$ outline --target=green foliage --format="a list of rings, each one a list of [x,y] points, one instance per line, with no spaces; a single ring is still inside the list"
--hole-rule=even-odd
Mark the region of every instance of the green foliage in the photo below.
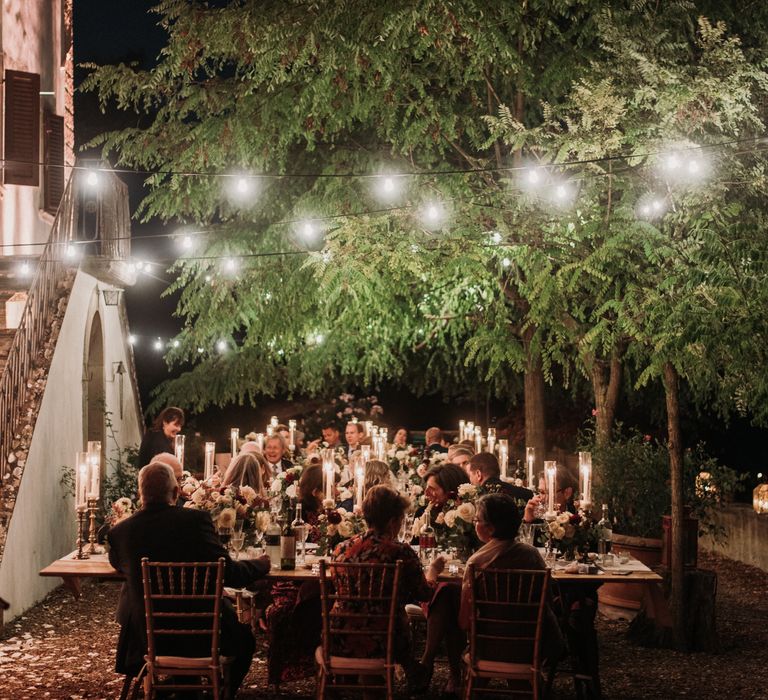
[[[633,429],[625,430],[618,424],[614,440],[610,444],[601,446],[590,444],[584,446],[592,450],[595,469],[595,486],[593,497],[597,504],[608,504],[615,531],[627,535],[658,538],[662,535],[662,516],[670,513],[670,470],[667,446]],[[717,524],[714,514],[739,488],[745,476],[738,476],[735,471],[721,464],[706,453],[704,444],[699,444],[694,449],[686,451],[684,457],[684,500],[699,520],[699,533],[708,535],[717,541],[723,541],[727,535],[723,527]],[[702,481],[696,479],[702,472],[710,475]]]
[[[354,417],[360,422],[367,420],[372,420],[379,423],[384,412],[383,407],[379,404],[378,399],[375,395],[359,397],[349,393],[342,393],[328,403],[324,403],[309,414],[303,417],[303,429],[307,435],[319,436],[324,425],[334,425],[343,433],[346,425]]]

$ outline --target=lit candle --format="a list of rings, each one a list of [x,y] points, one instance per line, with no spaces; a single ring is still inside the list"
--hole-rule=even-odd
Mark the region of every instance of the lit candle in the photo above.
[[[270,420],[270,426],[273,428],[277,428],[279,424],[279,422],[277,416],[272,416]]]
[[[535,477],[535,447],[526,447],[526,456],[527,478],[527,485],[529,489],[536,490]]]
[[[379,435],[383,441],[385,448],[388,440],[388,429],[386,428],[381,428],[379,431]]]
[[[480,426],[475,426],[474,430],[475,452],[478,453],[482,452],[482,447],[483,441],[482,434],[482,430]]]
[[[553,517],[556,515],[555,506],[555,493],[556,489],[555,485],[556,481],[556,461],[545,461],[544,465],[548,492],[548,510],[546,515]]]
[[[371,427],[371,433],[372,438],[378,437],[379,433],[379,429],[378,426],[372,424]]]
[[[589,510],[591,507],[591,495],[592,467],[591,452],[579,452],[580,495],[580,507],[584,510]]]
[[[465,435],[466,421],[462,419],[462,420],[459,421],[459,442],[463,441],[465,439]]]
[[[361,453],[361,457],[364,463],[370,462],[371,454],[371,445],[362,445],[360,449]]]
[[[296,447],[295,442],[296,420],[290,419],[288,424],[289,426],[289,446],[288,444],[289,451],[293,452]]]
[[[335,464],[333,450],[331,449],[325,449],[323,452],[323,469],[324,495],[326,500],[334,501]]]
[[[499,439],[499,455],[500,471],[502,480],[506,480],[507,476],[509,455],[508,440],[507,439]]]
[[[357,416],[352,416],[350,423],[356,424],[358,423],[358,419]]]
[[[474,430],[475,426],[473,421],[467,421],[465,429],[465,435],[464,440],[472,440],[474,436]]]
[[[365,464],[359,456],[356,459],[356,465],[354,470],[355,478],[355,500],[354,507],[361,510],[364,496]]]
[[[181,434],[177,434],[175,437],[174,448],[174,452],[176,457],[180,463],[183,471],[184,467],[185,447],[185,436]]]
[[[255,443],[256,441],[259,451],[263,452],[264,451],[264,447],[265,439],[264,433],[257,433]]]
[[[87,506],[87,496],[89,476],[89,461],[87,452],[76,452],[75,469],[75,496],[76,508],[83,509]]]
[[[487,437],[487,451],[493,455],[495,451],[496,437],[496,428],[488,428]]]
[[[372,435],[373,423],[372,421],[368,420],[363,422],[366,437]]]
[[[384,439],[381,435],[373,437],[374,445],[374,450],[375,458],[380,461],[385,461],[386,444]]]
[[[87,499],[98,499],[100,491],[101,455],[101,441],[89,441],[87,444],[87,459],[89,467],[88,475]]]
[[[233,459],[236,456],[238,451],[239,428],[231,428],[230,434],[231,436],[231,455]]]
[[[266,436],[268,437],[272,437],[274,433],[274,429],[272,425],[267,425],[265,430],[266,432]]]
[[[214,475],[215,465],[215,442],[205,442],[205,455],[204,476],[204,480],[209,480]]]

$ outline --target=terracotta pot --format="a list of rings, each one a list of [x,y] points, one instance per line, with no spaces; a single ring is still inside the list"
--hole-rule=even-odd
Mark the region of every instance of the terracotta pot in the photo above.
[[[634,537],[613,533],[612,548],[613,553],[624,550],[650,568],[660,565],[662,560],[662,539]],[[640,609],[643,596],[643,586],[635,584],[613,583],[605,583],[598,590],[599,602],[603,604],[635,611]]]

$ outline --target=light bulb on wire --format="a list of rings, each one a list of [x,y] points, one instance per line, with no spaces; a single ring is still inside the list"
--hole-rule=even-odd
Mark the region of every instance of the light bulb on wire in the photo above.
[[[161,351],[163,347],[162,339],[158,338],[154,341],[153,346],[153,348],[157,351]]]
[[[87,186],[94,188],[99,184],[99,177],[96,171],[92,170],[88,170],[85,178]]]
[[[219,353],[224,353],[227,349],[227,345],[226,341],[222,340],[219,340],[216,345],[216,348]]]
[[[131,334],[128,337],[128,341],[131,346],[132,346],[136,345],[137,341],[137,339],[135,335]]]

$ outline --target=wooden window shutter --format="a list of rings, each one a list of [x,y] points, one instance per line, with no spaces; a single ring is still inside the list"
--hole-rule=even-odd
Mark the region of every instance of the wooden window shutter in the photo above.
[[[40,138],[40,110],[39,106],[40,76],[36,74],[10,70],[5,71],[5,121],[4,140],[5,144],[4,183],[11,184],[37,186],[39,182]]]
[[[46,112],[44,116],[44,152],[43,156],[44,168],[44,210],[55,215],[64,191],[65,182],[64,171],[64,117]]]

